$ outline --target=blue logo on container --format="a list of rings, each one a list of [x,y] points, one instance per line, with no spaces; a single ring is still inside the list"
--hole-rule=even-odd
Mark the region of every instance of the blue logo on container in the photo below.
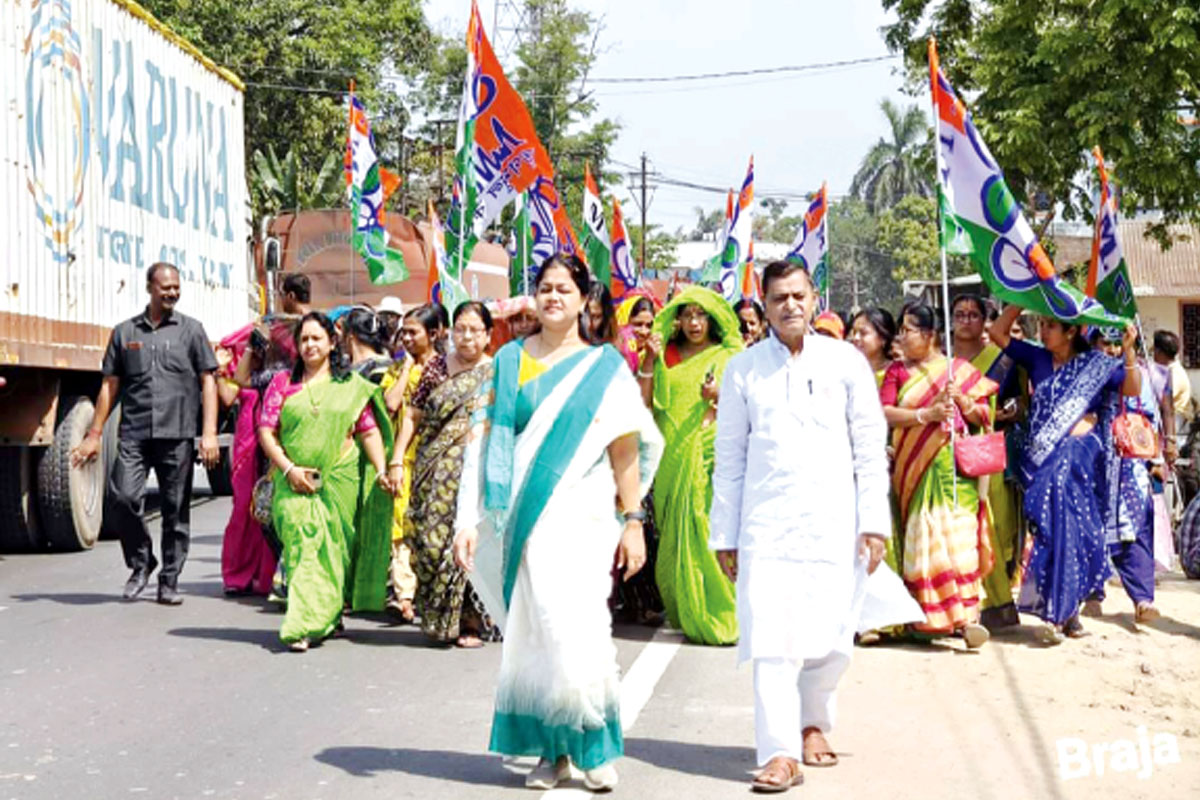
[[[27,55],[25,124],[29,163],[28,186],[34,200],[38,220],[42,225],[45,242],[56,262],[67,263],[71,249],[71,237],[81,227],[83,196],[90,151],[90,106],[83,72],[81,40],[72,25],[71,0],[33,0],[30,30],[24,48]],[[70,142],[69,148],[60,145],[64,140]],[[46,142],[53,143],[47,152]]]

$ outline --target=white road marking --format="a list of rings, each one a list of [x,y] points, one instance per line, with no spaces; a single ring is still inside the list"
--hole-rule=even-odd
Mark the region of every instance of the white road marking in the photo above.
[[[639,654],[621,681],[620,714],[623,732],[628,732],[653,694],[654,689],[684,641],[682,633],[660,628]],[[565,787],[547,790],[542,796],[543,800],[568,800],[572,798],[593,798],[595,793],[577,787]],[[572,765],[572,780],[582,780],[582,772]]]

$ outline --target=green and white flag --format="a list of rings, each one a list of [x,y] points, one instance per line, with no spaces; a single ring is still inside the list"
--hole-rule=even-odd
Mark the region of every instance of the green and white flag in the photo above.
[[[1001,299],[1067,323],[1125,327],[1127,318],[1114,314],[1058,277],[1055,267],[1039,242],[965,107],[939,69],[936,50],[931,39],[929,50],[930,78],[936,119],[938,174],[943,216],[942,236],[947,252],[968,253],[991,292]]]
[[[590,171],[590,166],[585,163],[585,186],[583,196],[583,236],[582,247],[586,262],[596,280],[607,286],[611,284],[611,249],[603,205],[598,188]]]

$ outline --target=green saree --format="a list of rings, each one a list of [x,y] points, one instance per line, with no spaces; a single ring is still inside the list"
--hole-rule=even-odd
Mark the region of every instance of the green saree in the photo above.
[[[288,580],[288,605],[279,637],[286,642],[327,637],[336,627],[346,604],[355,610],[383,610],[391,537],[391,498],[375,485],[375,471],[352,432],[369,403],[388,451],[393,433],[379,388],[355,373],[342,380],[331,380],[307,386],[284,400],[278,410],[279,439],[289,459],[301,466],[320,470],[323,486],[312,495],[297,494],[278,469],[274,474],[273,521],[284,547],[282,559]],[[264,414],[285,395],[288,376],[284,373],[268,391]]]
[[[722,646],[737,642],[738,633],[734,584],[725,577],[708,545],[716,421],[704,419],[711,405],[701,397],[701,385],[711,369],[719,386],[728,359],[744,348],[736,315],[726,300],[710,290],[696,287],[683,291],[656,318],[654,331],[670,341],[676,316],[685,305],[698,305],[708,313],[716,325],[720,341],[688,359],[668,367],[666,352],[657,359],[654,370],[653,415],[665,441],[665,451],[653,486],[654,510],[659,542],[655,575],[670,625],[682,630],[690,641]]]

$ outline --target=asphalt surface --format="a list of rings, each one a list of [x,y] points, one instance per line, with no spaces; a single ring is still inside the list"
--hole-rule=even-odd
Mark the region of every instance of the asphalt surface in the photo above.
[[[416,629],[381,618],[349,617],[345,636],[303,654],[288,653],[277,638],[281,614],[264,600],[223,598],[219,559],[229,500],[198,496],[193,512],[193,549],[180,583],[186,599],[181,607],[158,606],[150,590],[136,603],[119,599],[126,573],[116,541],[79,554],[0,556],[0,800],[55,798],[419,798],[586,797],[580,781],[546,794],[522,788],[529,760],[513,762],[485,753],[499,646],[470,651],[429,646]],[[861,649],[843,682],[839,726],[831,738],[843,762],[834,770],[808,769],[806,786],[791,795],[811,798],[956,796],[998,798],[1200,797],[1200,739],[1180,733],[1181,762],[1145,781],[1059,780],[1054,761],[1056,735],[1085,735],[1057,709],[1026,697],[1044,673],[1014,665],[1026,644],[996,649],[981,654],[957,653],[952,646]],[[733,649],[680,645],[678,634],[639,627],[617,627],[627,754],[620,764],[619,796],[702,799],[746,796],[753,759],[751,670],[736,669]]]

